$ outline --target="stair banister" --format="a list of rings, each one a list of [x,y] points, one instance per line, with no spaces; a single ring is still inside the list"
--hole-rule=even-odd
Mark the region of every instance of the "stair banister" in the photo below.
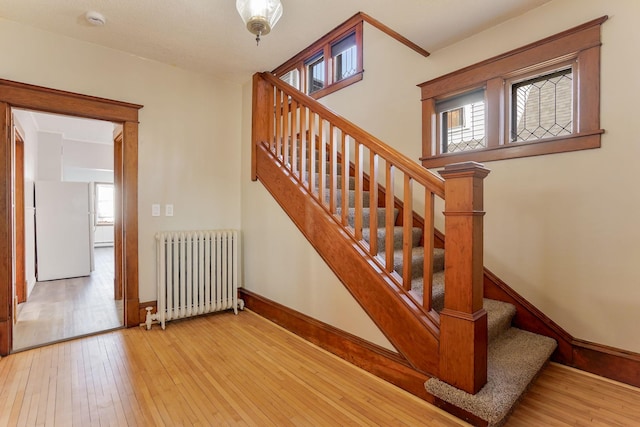
[[[384,269],[377,274],[384,274],[402,287],[404,304],[430,329],[432,336],[439,340],[436,367],[411,348],[411,339],[400,342],[390,339],[402,354],[417,368],[470,393],[476,393],[487,381],[487,314],[482,307],[482,208],[482,181],[489,171],[477,163],[449,165],[441,173],[441,179],[376,138],[269,73],[256,73],[253,80],[252,179],[256,181],[258,174],[256,156],[260,145],[261,160],[268,154],[282,168],[286,169],[292,182],[297,182],[343,227],[347,227],[346,202],[349,165],[353,161],[351,173],[355,182],[355,221],[349,235],[364,250],[363,255]],[[413,220],[412,195],[414,183],[424,187],[424,293],[423,308],[412,306],[409,300],[411,285],[411,224]],[[433,264],[433,239],[434,196],[445,199],[445,233],[446,237],[445,272],[446,281],[444,309],[439,316],[431,306],[431,275]],[[398,183],[402,189],[403,217],[403,270],[398,274],[394,271],[393,242],[387,237],[384,247],[378,244],[375,229],[385,227],[387,236],[393,235],[393,208],[395,201],[393,171],[397,171],[401,177]],[[369,205],[376,209],[380,200],[387,209],[379,224],[377,214],[370,215],[370,245],[363,244],[362,200],[364,165],[369,168]],[[383,200],[377,196],[378,181],[387,188]],[[346,149],[345,134],[353,144],[353,153]],[[340,153],[342,164],[338,178],[337,149]],[[385,250],[386,258],[381,263],[378,250]],[[378,170],[383,171],[384,179],[378,179]],[[378,158],[384,161],[384,166],[378,166]],[[336,198],[339,192],[342,198],[339,204]]]

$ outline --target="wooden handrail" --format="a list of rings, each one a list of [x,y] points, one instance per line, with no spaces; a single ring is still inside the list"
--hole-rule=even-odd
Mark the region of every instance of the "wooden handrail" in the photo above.
[[[360,128],[354,124],[340,116],[319,102],[296,90],[288,84],[269,73],[263,71],[259,76],[287,94],[293,100],[312,109],[318,114],[338,127],[342,129],[361,143],[387,159],[404,173],[412,177],[415,181],[419,183],[439,197],[444,198],[444,180],[424,168],[407,157],[401,154],[374,136]]]

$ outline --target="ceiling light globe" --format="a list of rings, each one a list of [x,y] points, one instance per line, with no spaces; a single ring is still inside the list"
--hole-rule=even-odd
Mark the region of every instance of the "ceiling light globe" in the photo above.
[[[237,10],[246,26],[249,32],[257,36],[257,41],[261,35],[267,35],[282,16],[283,10],[280,0],[236,0],[236,6]]]

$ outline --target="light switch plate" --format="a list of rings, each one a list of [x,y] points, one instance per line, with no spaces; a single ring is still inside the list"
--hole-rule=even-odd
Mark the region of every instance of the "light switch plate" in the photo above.
[[[161,212],[160,204],[152,204],[152,216],[156,217],[160,216]]]
[[[169,217],[174,215],[173,205],[171,204],[167,204],[165,207],[165,215]]]

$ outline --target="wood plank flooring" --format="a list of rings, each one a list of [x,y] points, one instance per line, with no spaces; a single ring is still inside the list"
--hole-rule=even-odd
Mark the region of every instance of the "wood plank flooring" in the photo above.
[[[113,285],[114,275],[113,247],[95,248],[95,269],[90,276],[42,282],[37,282],[27,301],[18,307],[18,320],[13,329],[13,351],[119,327],[123,326],[123,302],[114,300],[114,289]]]
[[[59,426],[188,426],[197,425],[232,426],[454,426],[465,424],[406,392],[369,374],[322,350],[249,311],[238,314],[224,313],[169,323],[165,332],[156,325],[150,332],[140,328],[120,330],[25,351],[0,359],[0,426],[44,425]],[[507,426],[576,425],[636,425],[640,419],[640,390],[553,364],[546,369],[510,419]]]

